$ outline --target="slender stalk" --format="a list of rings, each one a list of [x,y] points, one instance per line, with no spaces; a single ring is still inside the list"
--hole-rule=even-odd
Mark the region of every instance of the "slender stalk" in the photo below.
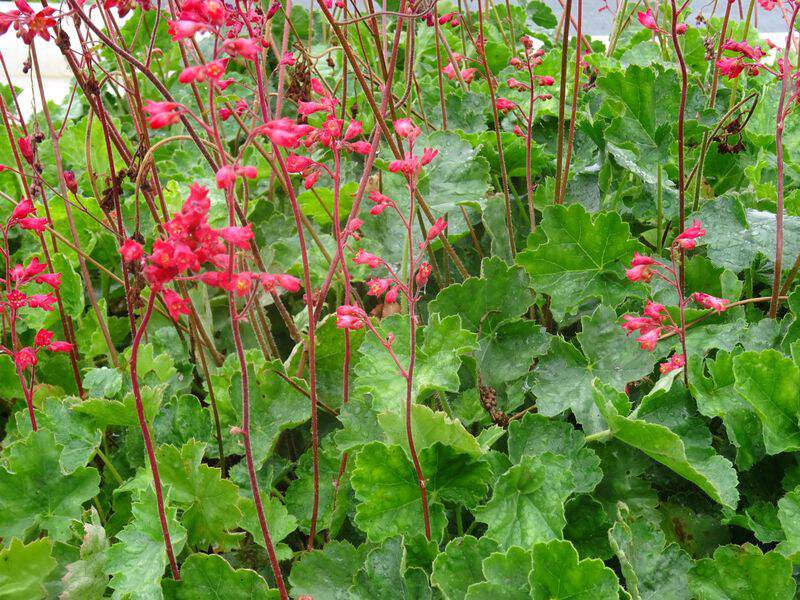
[[[151,291],[145,312],[134,336],[131,348],[130,368],[132,391],[135,402],[138,421],[142,434],[154,485],[159,518],[166,551],[174,580],[180,580],[179,573],[170,537],[164,504],[162,487],[149,427],[147,423],[139,384],[138,369],[138,351],[141,340],[153,311],[156,295],[156,291]]]
[[[677,133],[678,159],[678,183],[679,205],[679,232],[683,233],[685,225],[685,161],[684,134],[688,84],[688,75],[685,61],[679,39],[679,35],[677,30],[679,13],[675,0],[670,0],[672,16],[671,38],[678,63],[681,79],[680,101],[678,114]],[[684,253],[681,249],[679,269],[679,286],[683,289],[684,281]]]
[[[558,204],[563,204],[565,197],[574,138],[576,114],[578,98],[582,58],[582,0],[577,0],[577,21],[576,44],[576,53],[571,104],[570,121],[565,160],[564,172],[561,184],[561,188],[558,192]]]
[[[776,119],[776,150],[777,184],[776,225],[776,242],[772,291],[768,316],[773,319],[777,316],[779,301],[779,295],[782,273],[782,264],[784,240],[783,222],[784,202],[784,159],[783,136],[786,116],[788,111],[785,107],[788,92],[790,75],[792,68],[789,62],[791,44],[797,15],[800,10],[800,3],[798,3],[793,10],[785,45],[783,59],[781,86],[781,92],[778,104]]]
[[[557,128],[557,148],[556,167],[555,196],[554,200],[556,204],[560,204],[560,192],[562,184],[564,149],[564,127],[565,113],[566,91],[570,20],[572,5],[572,0],[566,0],[563,15],[563,29],[561,53],[561,60],[559,98],[559,104]]]

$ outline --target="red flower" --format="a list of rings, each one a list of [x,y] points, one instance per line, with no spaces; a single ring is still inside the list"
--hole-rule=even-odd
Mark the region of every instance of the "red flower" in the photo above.
[[[421,131],[409,118],[403,118],[394,121],[393,126],[396,133],[400,138],[414,140],[420,135]]]
[[[63,341],[55,341],[48,345],[48,350],[55,352],[60,352],[67,353],[71,352],[73,348],[73,344]]]
[[[631,262],[631,269],[626,270],[626,277],[633,282],[640,281],[649,282],[653,275],[652,266],[658,264],[654,259],[635,252],[634,257]]]
[[[57,290],[59,288],[61,281],[61,273],[43,273],[35,279],[36,283],[46,284]]]
[[[178,321],[181,314],[189,315],[188,301],[180,296],[174,291],[168,289],[163,291],[163,298],[170,316],[173,320]]]
[[[496,100],[496,106],[499,111],[506,113],[514,109],[517,105],[513,102],[505,98],[499,97]]]
[[[28,218],[19,219],[17,222],[20,228],[27,230],[32,230],[42,234],[47,224],[47,219],[43,218],[27,217]]]
[[[234,226],[226,227],[216,230],[217,234],[225,241],[241,249],[246,249],[250,246],[249,241],[253,239],[254,235],[252,231],[252,225],[248,223],[246,226]]]
[[[671,357],[668,361],[664,362],[659,365],[659,369],[662,374],[665,374],[682,367],[685,365],[685,355],[681,354],[676,354]]]
[[[15,353],[14,357],[14,361],[18,369],[24,370],[37,364],[38,360],[35,349],[28,347],[24,347]]]
[[[430,264],[424,261],[419,267],[415,276],[415,281],[418,287],[423,287],[426,285],[430,275],[432,271],[432,268]]]
[[[27,163],[32,165],[34,161],[34,153],[30,138],[29,136],[26,136],[18,138],[17,143],[18,147],[21,154]]]
[[[223,189],[231,188],[235,182],[236,176],[236,172],[233,166],[227,165],[223,165],[216,173],[216,183],[218,188]]]
[[[52,341],[54,333],[50,331],[45,329],[40,329],[36,334],[34,338],[34,345],[38,347],[45,347],[49,345]]]
[[[438,150],[431,148],[424,148],[422,156],[420,160],[420,164],[424,166],[430,163],[438,154]]]
[[[124,261],[128,263],[138,260],[143,256],[143,249],[141,245],[135,241],[129,238],[120,246],[119,251]]]
[[[364,251],[363,249],[358,249],[357,253],[355,257],[353,257],[353,262],[357,264],[364,264],[372,269],[376,268],[382,264],[382,259],[375,255]]]
[[[357,330],[363,328],[366,321],[367,317],[363,310],[356,306],[350,305],[343,305],[338,307],[336,311],[337,327],[344,329]]]
[[[665,310],[665,306],[660,304],[655,303],[649,300],[643,312],[643,314],[646,316],[660,321],[664,315],[662,314]]]
[[[258,129],[258,132],[265,133],[273,143],[278,146],[290,148],[296,148],[299,144],[301,139],[315,129],[311,126],[298,124],[288,117],[285,117],[280,119],[269,121]]]
[[[626,330],[628,336],[640,329],[644,331],[654,327],[654,323],[653,319],[649,317],[628,315],[623,315],[624,323],[620,326]]]
[[[286,274],[277,274],[276,277],[279,286],[289,292],[298,292],[301,288],[301,283],[299,279],[293,276]]]
[[[314,161],[307,157],[298,155],[291,153],[286,156],[285,161],[286,166],[289,173],[301,173],[314,163]]]
[[[388,290],[391,283],[391,280],[387,278],[374,278],[368,281],[367,280],[368,290],[367,295],[372,296],[379,297],[385,293]]]
[[[661,328],[653,328],[642,332],[642,335],[635,340],[639,343],[642,350],[653,351],[655,348],[659,339]]]
[[[238,55],[247,60],[254,60],[258,57],[260,50],[260,46],[256,41],[251,38],[236,38],[225,40],[222,45],[222,49],[232,55]]]
[[[692,226],[686,229],[679,235],[675,238],[675,242],[684,249],[693,249],[696,245],[696,239],[705,236],[706,230],[702,228],[702,223],[698,220],[693,220]]]
[[[538,86],[551,86],[555,83],[555,79],[551,76],[536,76]]]
[[[718,313],[720,313],[727,309],[728,300],[719,298],[700,292],[694,292],[691,297],[701,306],[708,309],[712,309]]]
[[[645,12],[637,12],[637,18],[641,25],[647,29],[654,31],[658,31],[658,26],[652,13],[652,10],[648,8]]]
[[[30,198],[24,198],[17,204],[12,212],[10,219],[10,223],[26,217],[30,215],[35,212],[35,208]]]
[[[725,57],[716,61],[716,65],[721,74],[731,79],[737,78],[745,67],[740,57]]]
[[[53,295],[48,293],[49,294],[34,294],[27,297],[27,305],[32,308],[38,308],[48,312],[53,310],[53,305],[57,300]]]
[[[77,194],[78,188],[75,174],[72,170],[64,171],[64,181],[66,186],[73,194]]]
[[[396,286],[392,286],[387,292],[385,296],[385,304],[391,304],[396,302],[399,292],[399,288]]]
[[[173,102],[156,102],[148,99],[144,109],[148,114],[148,124],[153,129],[159,129],[179,122],[181,115],[187,111],[181,104]]]
[[[447,222],[441,217],[436,220],[436,221],[431,227],[428,231],[425,241],[429,243],[441,234],[447,226]]]

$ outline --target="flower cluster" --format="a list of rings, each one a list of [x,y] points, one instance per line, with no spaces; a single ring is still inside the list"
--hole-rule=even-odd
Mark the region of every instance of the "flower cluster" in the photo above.
[[[474,67],[461,68],[461,62],[467,58],[459,53],[452,53],[452,60],[446,66],[442,68],[442,73],[448,77],[448,79],[452,81],[456,76],[456,70],[463,81],[468,84],[472,82],[478,73],[478,69]]]
[[[543,49],[534,47],[534,40],[529,36],[524,36],[520,39],[523,50],[522,57],[514,56],[508,62],[515,70],[523,72],[528,82],[511,77],[506,80],[506,84],[510,90],[525,92],[529,92],[529,115],[520,112],[521,117],[519,121],[524,124],[526,129],[530,130],[532,126],[532,115],[534,103],[551,99],[552,95],[548,93],[536,93],[539,88],[552,86],[555,82],[554,77],[547,75],[539,75],[535,73],[535,69],[542,64],[542,58],[545,53]],[[505,114],[519,108],[517,104],[503,97],[497,97],[496,106],[499,111]],[[519,125],[514,125],[513,134],[520,137],[526,137],[526,131]]]
[[[746,69],[747,73],[754,76],[759,74],[761,68],[767,68],[761,63],[761,59],[766,55],[760,46],[752,47],[745,41],[737,42],[729,38],[722,46],[722,50],[733,54],[733,56],[724,56],[716,61],[716,65],[722,75],[730,79],[735,79]]]
[[[119,248],[123,260],[129,263],[144,263],[144,276],[156,292],[161,292],[171,317],[176,320],[183,314],[189,314],[189,301],[163,286],[175,280],[197,280],[208,285],[242,296],[250,295],[260,285],[266,292],[274,292],[278,287],[294,293],[300,289],[300,281],[291,275],[244,271],[233,272],[227,244],[241,250],[248,250],[253,236],[251,224],[213,229],[207,222],[210,205],[208,190],[194,182],[190,187],[190,193],[183,206],[164,226],[168,238],[154,242],[151,254],[144,256],[142,245],[131,239],[126,240]],[[202,267],[211,265],[217,269],[201,271]]]
[[[72,344],[62,341],[53,340],[54,334],[50,331],[42,329],[35,335],[33,345],[20,347],[17,339],[16,324],[20,316],[20,311],[26,308],[45,311],[52,311],[57,300],[55,294],[61,285],[61,274],[47,272],[47,265],[33,256],[26,264],[17,264],[9,268],[1,280],[4,286],[5,297],[0,302],[0,318],[7,319],[11,326],[11,348],[0,344],[0,353],[10,355],[20,371],[33,367],[38,363],[38,352],[44,350],[69,353],[72,349]],[[7,241],[9,231],[13,227],[41,232],[47,220],[35,217],[35,209],[30,199],[22,199],[17,205],[3,227],[3,239]],[[6,242],[0,251],[9,265],[10,252]],[[36,284],[44,287],[45,292],[40,288],[31,293],[30,286]]]
[[[46,41],[51,39],[51,30],[58,24],[55,17],[56,11],[52,6],[47,6],[35,12],[26,0],[15,0],[16,9],[0,14],[0,35],[5,34],[12,25],[17,33],[17,35],[25,44],[30,45],[35,37],[39,37]]]
[[[676,236],[670,248],[671,264],[635,252],[626,276],[632,282],[649,282],[655,277],[660,278],[676,290],[680,315],[679,323],[675,321],[664,305],[648,301],[641,315],[624,314],[622,328],[630,335],[638,331],[636,340],[644,351],[654,351],[663,334],[675,334],[679,336],[685,351],[685,330],[684,311],[686,306],[693,301],[700,306],[720,313],[727,308],[728,300],[719,298],[697,291],[684,298],[676,265],[676,256],[682,251],[695,249],[698,240],[706,235],[706,231],[699,220],[693,220],[692,225]],[[667,373],[685,366],[685,353],[673,356],[659,366],[661,373]]]

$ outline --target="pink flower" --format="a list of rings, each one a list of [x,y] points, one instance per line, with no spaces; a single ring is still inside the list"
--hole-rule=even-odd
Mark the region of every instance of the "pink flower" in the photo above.
[[[664,315],[662,314],[665,310],[665,306],[660,304],[655,303],[649,300],[642,314],[653,319],[661,320]]]
[[[185,68],[179,75],[177,80],[181,83],[186,84],[194,82],[201,82],[205,80],[206,76],[205,65],[198,65],[196,66],[192,66]]]
[[[59,288],[61,281],[61,273],[43,273],[35,279],[36,283],[45,284],[57,290]]]
[[[34,294],[27,297],[27,305],[32,308],[38,308],[48,312],[53,310],[53,305],[57,300],[53,295],[48,293],[49,294]]]
[[[34,345],[37,347],[45,347],[49,345],[52,341],[53,337],[53,332],[45,329],[40,329],[36,334],[34,338]]]
[[[696,245],[696,239],[705,236],[706,230],[702,228],[702,223],[698,220],[694,219],[691,227],[687,228],[679,235],[675,238],[675,242],[684,249],[693,249]]]
[[[767,11],[771,11],[775,6],[776,4],[776,0],[759,0],[759,4],[763,9]]]
[[[430,264],[424,261],[419,267],[415,276],[415,281],[417,286],[421,288],[426,285],[432,271],[432,268]]]
[[[44,231],[47,224],[47,219],[43,218],[27,217],[28,218],[19,219],[17,222],[20,228],[27,230],[32,230],[36,232],[41,233]]]
[[[653,275],[653,271],[652,266],[658,264],[654,259],[635,252],[634,257],[631,262],[631,269],[626,270],[626,276],[630,281],[635,282],[640,281],[649,282]]]
[[[46,348],[53,352],[60,352],[67,353],[71,352],[73,348],[73,344],[63,341],[54,341]]]
[[[356,306],[350,305],[343,305],[338,307],[336,311],[337,327],[343,329],[357,330],[363,328],[366,321],[367,317],[363,310]]]
[[[278,285],[284,289],[289,292],[298,292],[301,288],[301,281],[297,278],[293,276],[286,274],[276,274]]]
[[[256,179],[258,175],[257,167],[250,165],[238,167],[237,166],[236,171],[237,176],[252,180]]]
[[[536,76],[538,86],[551,86],[555,83],[555,79],[551,76]]]
[[[11,214],[10,221],[15,221],[28,216],[35,212],[34,206],[32,202],[29,198],[24,198],[17,204]]]
[[[285,52],[282,56],[279,65],[292,66],[297,62],[292,52]]]
[[[394,129],[398,136],[405,139],[415,140],[420,135],[421,131],[418,127],[415,126],[409,118],[402,118],[393,122]]]
[[[15,353],[14,357],[14,361],[18,369],[24,370],[37,364],[38,360],[35,349],[28,347],[24,347]]]
[[[692,294],[692,299],[701,306],[708,309],[712,309],[718,313],[725,311],[730,300],[718,298],[701,292],[696,292]]]
[[[363,126],[361,121],[351,120],[349,123],[344,135],[344,140],[349,140],[360,135],[363,131]]]
[[[321,111],[327,110],[327,107],[323,104],[319,102],[313,101],[298,101],[297,106],[297,111],[299,115],[307,116]]]
[[[506,113],[514,109],[517,105],[513,102],[502,97],[498,97],[496,101],[496,106],[499,111]]]
[[[151,100],[147,100],[144,110],[148,113],[148,124],[153,129],[159,129],[179,122],[181,115],[187,111],[181,104],[173,102],[156,102]]]
[[[764,56],[764,53],[760,47],[753,48],[745,41],[737,42],[729,38],[723,45],[723,50],[729,50],[740,54],[754,60],[758,60]]]
[[[373,278],[367,282],[368,290],[367,295],[372,296],[379,297],[385,293],[388,289],[391,283],[391,280],[387,278]]]
[[[427,233],[426,240],[429,243],[441,234],[447,226],[447,222],[441,217],[436,220],[436,221],[430,228]]]
[[[143,256],[143,249],[141,244],[132,239],[129,238],[118,248],[124,262],[129,263],[138,260]]]
[[[253,239],[252,225],[249,223],[245,226],[231,226],[221,228],[215,231],[223,240],[241,249],[246,249],[250,246],[249,241]]]
[[[659,369],[662,374],[665,374],[680,368],[685,365],[685,356],[682,354],[676,354],[671,357],[668,361],[664,362],[659,365]]]
[[[216,184],[219,189],[229,189],[234,185],[236,178],[236,172],[233,166],[227,165],[223,165],[216,173]]]
[[[676,25],[675,30],[678,35],[684,35],[688,27],[686,23],[680,23]]]
[[[188,301],[180,296],[172,290],[168,289],[164,290],[162,295],[170,316],[174,321],[178,321],[181,314],[189,315]]]
[[[25,137],[20,137],[17,141],[18,148],[23,157],[28,164],[33,164],[34,160],[34,153],[30,138],[29,136],[23,136]]]
[[[222,45],[222,49],[232,55],[238,55],[247,60],[255,60],[258,56],[261,48],[257,41],[251,38],[235,38],[225,40]]]
[[[461,78],[463,79],[465,83],[471,83],[478,72],[478,68],[468,68],[460,71]]]
[[[658,343],[661,328],[653,328],[641,333],[643,334],[635,340],[639,343],[642,350],[653,351]]]
[[[203,23],[199,23],[186,20],[172,20],[168,22],[168,34],[174,42],[189,38],[199,31],[206,29],[207,26]]]
[[[365,155],[369,154],[371,151],[371,146],[369,142],[363,140],[359,140],[350,144],[349,149],[358,154]]]
[[[722,75],[726,76],[730,79],[734,79],[738,77],[744,68],[744,65],[739,57],[724,57],[716,61],[716,65]]]
[[[307,125],[300,125],[288,117],[285,117],[280,119],[269,121],[257,130],[266,134],[275,145],[290,148],[296,148],[299,144],[301,139],[315,129],[311,126]]]
[[[438,154],[438,150],[431,148],[424,148],[422,156],[420,160],[420,164],[424,166],[430,163]]]
[[[397,286],[393,286],[386,292],[385,299],[385,304],[391,304],[396,302],[399,293],[399,289]]]
[[[364,251],[363,249],[358,249],[357,253],[355,257],[353,257],[353,262],[357,264],[362,264],[367,266],[372,269],[376,268],[382,264],[382,259],[375,255]]]
[[[654,327],[654,323],[653,319],[649,317],[628,315],[623,315],[624,323],[620,326],[627,331],[628,336],[640,329],[644,331]],[[656,322],[655,326],[657,326]]]
[[[270,5],[268,10],[266,14],[266,19],[268,20],[272,18],[282,6],[283,5],[279,2],[275,2]]]
[[[314,161],[307,157],[294,154],[290,154],[286,156],[285,161],[286,166],[289,173],[300,173],[306,170]]]
[[[318,170],[314,170],[305,177],[303,183],[305,190],[311,190],[316,183],[318,179],[320,174]]]
[[[645,12],[637,12],[637,18],[641,25],[647,29],[654,31],[658,31],[658,26],[652,13],[652,10],[648,8]]]

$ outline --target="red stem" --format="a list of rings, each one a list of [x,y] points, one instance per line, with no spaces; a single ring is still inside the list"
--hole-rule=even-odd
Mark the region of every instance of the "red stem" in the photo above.
[[[131,348],[130,370],[131,376],[132,391],[136,405],[137,417],[142,434],[155,489],[158,511],[165,547],[173,577],[176,581],[180,579],[178,568],[173,550],[165,512],[162,487],[150,432],[146,419],[139,384],[137,367],[139,346],[143,335],[152,313],[156,296],[155,291],[151,290],[146,310],[135,334]]]
[[[681,76],[681,95],[678,115],[677,134],[678,156],[678,182],[679,204],[679,232],[683,233],[685,225],[685,175],[684,138],[685,114],[687,98],[688,78],[687,68],[680,44],[677,29],[679,15],[681,11],[677,8],[675,0],[671,0],[672,18],[671,37],[678,62]],[[679,286],[682,290],[684,283],[684,252],[681,248],[679,270]]]

